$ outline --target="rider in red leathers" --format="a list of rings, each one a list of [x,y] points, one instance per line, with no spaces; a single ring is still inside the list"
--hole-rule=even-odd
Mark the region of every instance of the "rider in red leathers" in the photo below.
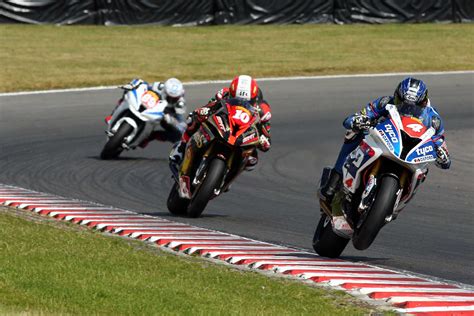
[[[170,154],[170,162],[179,165],[182,161],[185,147],[192,135],[198,130],[200,126],[213,112],[213,108],[223,100],[233,98],[240,98],[250,102],[256,109],[260,117],[259,129],[260,139],[258,148],[264,152],[268,151],[271,146],[270,131],[271,109],[269,104],[263,99],[263,95],[255,80],[251,77],[246,75],[241,75],[234,78],[229,87],[225,87],[217,92],[215,96],[209,100],[208,104],[191,112],[188,118],[188,127],[182,136],[181,141],[175,144]],[[250,170],[254,169],[258,161],[258,155],[256,149],[249,158],[246,166],[246,170]]]

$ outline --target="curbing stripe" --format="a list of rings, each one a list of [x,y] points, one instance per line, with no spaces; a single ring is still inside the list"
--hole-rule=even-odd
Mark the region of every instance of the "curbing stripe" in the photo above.
[[[435,307],[420,307],[414,308],[400,309],[396,309],[397,312],[404,313],[418,313],[445,312],[456,312],[456,314],[457,315],[461,315],[457,312],[467,312],[474,311],[474,305],[470,305],[472,306],[457,306]],[[445,315],[455,315],[450,313]],[[470,313],[471,316],[474,313]]]
[[[393,304],[397,307],[404,308],[427,307],[446,306],[474,306],[474,300],[470,301],[459,302],[455,301],[422,301],[410,302],[406,302],[395,304]]]
[[[378,305],[384,305],[400,313],[440,315],[474,315],[474,291],[468,286],[462,287],[449,281],[441,283],[425,277],[417,276],[367,264],[339,259],[331,259],[320,257],[312,253],[229,234],[189,225],[113,207],[109,207],[91,202],[75,200],[0,184],[0,204],[12,206],[19,209],[28,210],[59,220],[70,221],[116,235],[137,239],[184,254],[195,254],[232,265],[239,265],[255,271],[264,271],[334,287]]]

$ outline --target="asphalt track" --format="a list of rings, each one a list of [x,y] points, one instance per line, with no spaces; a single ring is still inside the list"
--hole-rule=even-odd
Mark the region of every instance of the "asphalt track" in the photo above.
[[[151,143],[147,149],[124,153],[123,158],[115,161],[100,161],[98,155],[105,141],[103,117],[110,112],[120,94],[119,90],[104,90],[0,97],[0,182],[74,198],[83,199],[158,215],[194,225],[223,231],[275,243],[311,249],[311,239],[320,214],[314,193],[322,167],[333,163],[343,138],[342,119],[375,97],[392,93],[395,85],[403,77],[389,76],[370,78],[341,78],[277,81],[262,81],[261,86],[273,109],[272,130],[273,148],[262,157],[256,170],[242,175],[234,184],[229,192],[211,202],[201,218],[189,219],[170,216],[166,209],[166,199],[172,182],[166,160],[171,144]],[[474,74],[422,75],[429,87],[431,99],[445,120],[447,140],[453,160],[452,170],[445,171],[432,167],[428,178],[413,201],[400,215],[397,220],[384,228],[371,248],[361,253],[349,246],[344,253],[345,258],[420,273],[474,285],[474,215],[474,129]],[[187,96],[191,109],[204,103],[222,84],[187,86]]]

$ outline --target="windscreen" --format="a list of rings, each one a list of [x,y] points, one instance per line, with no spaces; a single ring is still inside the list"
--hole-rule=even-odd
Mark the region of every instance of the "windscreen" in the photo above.
[[[412,104],[404,103],[397,107],[398,111],[401,116],[406,116],[413,117],[419,119],[423,119],[423,115],[426,109],[426,106],[424,107],[418,105]]]
[[[239,106],[244,108],[248,110],[254,115],[256,112],[255,106],[254,108],[249,101],[243,99],[237,98],[232,98],[228,100],[227,99],[227,104],[231,106]]]

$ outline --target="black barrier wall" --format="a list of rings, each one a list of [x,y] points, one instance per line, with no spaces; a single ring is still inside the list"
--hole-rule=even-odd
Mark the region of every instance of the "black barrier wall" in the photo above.
[[[183,25],[257,24],[293,24],[316,23],[389,23],[418,22],[474,22],[474,0],[16,0],[0,0],[0,23],[61,24],[131,25],[138,24]]]

